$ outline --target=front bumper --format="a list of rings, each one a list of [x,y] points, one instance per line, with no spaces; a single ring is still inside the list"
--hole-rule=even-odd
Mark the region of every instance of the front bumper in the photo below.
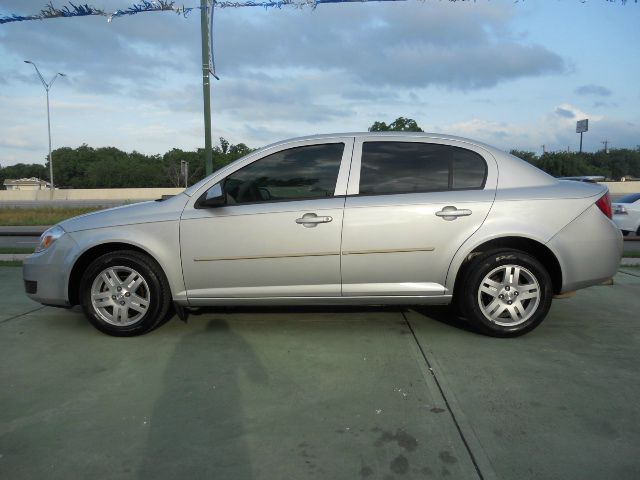
[[[70,306],[68,295],[68,281],[72,264],[72,252],[78,248],[76,243],[69,234],[65,234],[46,250],[41,252],[35,253],[25,258],[23,262],[23,276],[26,294],[33,300],[40,303],[55,306]]]

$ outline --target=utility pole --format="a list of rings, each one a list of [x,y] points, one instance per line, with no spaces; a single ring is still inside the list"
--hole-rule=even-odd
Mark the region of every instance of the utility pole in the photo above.
[[[604,151],[605,153],[609,153],[608,151],[608,147],[609,141],[605,139],[605,140],[601,142],[604,146]]]
[[[206,175],[210,175],[213,171],[212,154],[211,127],[211,106],[210,83],[210,50],[208,16],[208,0],[201,0],[201,27],[202,49],[202,63],[203,85],[204,115],[205,145],[205,167]]]
[[[58,76],[67,76],[64,74],[59,72],[55,74],[53,78],[47,84],[36,65],[36,64],[28,60],[23,62],[33,65],[45,89],[46,93],[47,118],[48,130],[49,165],[50,175],[50,200],[54,200],[54,182],[53,169],[52,148],[51,135],[50,118],[49,95],[49,91],[54,83]]]
[[[542,148],[543,154],[546,154],[546,145],[544,144],[543,143]]]
[[[186,160],[181,160],[181,173],[184,179],[185,187],[186,189],[188,186],[188,178],[189,162]]]

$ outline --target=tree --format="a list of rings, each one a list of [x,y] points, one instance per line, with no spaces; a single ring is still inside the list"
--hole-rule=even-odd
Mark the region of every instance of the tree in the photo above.
[[[0,189],[4,189],[3,185],[5,180],[9,179],[34,178],[38,178],[44,180],[48,180],[48,171],[43,164],[24,164],[20,163],[15,165],[4,167],[5,168],[0,167]]]
[[[219,138],[220,142],[220,148],[222,151],[222,153],[226,154],[229,148],[229,142],[225,139],[222,137]]]
[[[412,119],[402,117],[398,117],[395,121],[388,125],[384,122],[377,121],[369,128],[369,132],[390,131],[417,132],[424,132],[418,125],[416,121]]]
[[[640,177],[640,151],[628,149],[611,149],[608,153],[601,151],[595,153],[563,152],[547,152],[539,157],[532,152],[511,150],[511,154],[517,156],[554,176],[580,176],[591,175],[604,176],[609,179],[618,180],[623,176]]]
[[[535,152],[512,149],[510,152],[510,154],[520,158],[532,164],[537,165],[538,158],[535,153]]]

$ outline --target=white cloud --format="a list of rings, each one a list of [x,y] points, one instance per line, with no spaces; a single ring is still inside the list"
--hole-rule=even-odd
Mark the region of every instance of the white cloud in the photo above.
[[[599,148],[600,137],[609,137],[613,145],[629,145],[638,134],[638,126],[632,123],[615,121],[600,115],[593,115],[571,104],[563,103],[541,117],[518,122],[502,122],[490,121],[476,118],[466,121],[457,122],[444,126],[436,131],[463,136],[494,145],[507,151],[513,148],[540,152],[543,144],[548,151],[570,149],[577,150],[579,142],[579,136],[575,133],[576,119],[590,118],[590,132],[586,133],[584,138],[585,142],[583,147],[585,151],[592,151]],[[571,113],[569,117],[564,114],[558,114],[559,111]]]
[[[612,92],[607,88],[603,86],[590,84],[588,85],[584,85],[577,88],[575,92],[579,95],[588,95],[606,97],[611,96]]]
[[[573,57],[558,53],[564,44],[547,42],[514,27],[525,8],[508,2],[454,2],[428,0],[419,2],[323,5],[315,9],[229,9],[216,12],[214,43],[220,82],[212,81],[214,142],[218,136],[257,146],[290,136],[335,131],[364,130],[376,120],[392,121],[398,116],[415,118],[423,128],[436,123],[439,131],[462,134],[507,148],[538,148],[542,143],[562,146],[575,141],[575,119],[590,117],[594,128],[635,146],[638,129],[616,111],[616,104],[630,103],[612,95],[606,109],[598,105],[600,117],[561,101],[570,97],[573,102],[602,100],[608,81],[581,73],[582,64],[572,68]],[[42,88],[31,67],[21,62],[26,58],[36,61],[44,72],[64,71],[69,77],[55,85],[52,95],[54,145],[108,145],[150,153],[161,153],[174,146],[191,149],[203,146],[199,18],[157,13],[117,19],[109,25],[104,18],[63,19],[3,25],[0,29],[0,112],[0,132],[14,146],[0,145],[0,161],[42,161],[46,152],[46,124]],[[3,0],[0,10],[27,13],[41,9],[43,0]],[[102,2],[114,8],[131,4],[125,0]],[[23,133],[15,134],[10,127],[24,128]]]

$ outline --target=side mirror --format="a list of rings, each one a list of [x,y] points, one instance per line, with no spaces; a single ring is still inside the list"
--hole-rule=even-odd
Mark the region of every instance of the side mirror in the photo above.
[[[209,208],[222,206],[226,204],[226,196],[223,190],[221,183],[217,183],[208,189],[206,193],[201,197],[198,203],[198,208]]]

